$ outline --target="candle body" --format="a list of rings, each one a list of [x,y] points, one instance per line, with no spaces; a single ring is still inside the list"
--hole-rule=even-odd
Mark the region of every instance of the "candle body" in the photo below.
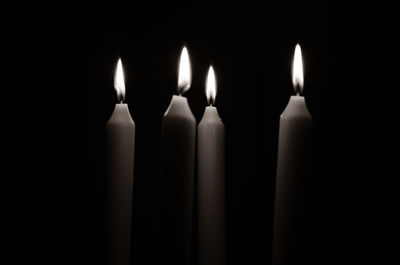
[[[292,96],[288,104],[280,118],[279,135],[277,168],[274,217],[273,244],[273,254],[272,252],[273,265],[303,264],[303,260],[305,236],[305,221],[306,216],[304,214],[307,183],[308,169],[311,147],[312,119],[307,109],[303,96]]]
[[[198,255],[199,265],[222,265],[226,264],[226,215],[225,174],[225,130],[224,125],[221,120],[215,107],[207,107],[198,128],[198,225]]]
[[[115,108],[106,126],[106,150],[107,156],[106,161],[107,165],[106,192],[106,260],[108,265],[130,265],[130,259],[131,224],[132,208],[133,179],[134,161],[135,125],[129,113],[127,104],[116,104]]]
[[[161,257],[160,264],[187,265],[191,264],[192,242],[192,224],[194,184],[195,145],[196,129],[196,121],[191,111],[186,98],[181,96],[174,95],[168,108],[162,119],[161,175],[161,231],[161,246],[160,251]]]

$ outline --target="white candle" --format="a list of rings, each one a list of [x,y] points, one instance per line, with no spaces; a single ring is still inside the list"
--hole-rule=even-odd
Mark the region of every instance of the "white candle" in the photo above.
[[[288,103],[280,118],[277,170],[275,197],[274,225],[273,236],[273,265],[303,264],[302,259],[305,236],[304,229],[305,219],[304,212],[305,208],[304,199],[306,194],[307,172],[307,168],[311,146],[312,118],[306,106],[304,98],[301,94],[303,87],[303,72],[301,52],[300,46],[297,43],[293,62],[292,79],[297,95],[291,97]]]
[[[225,128],[218,114],[216,106],[214,108],[216,93],[216,82],[213,68],[211,66],[208,73],[206,85],[206,93],[209,105],[205,110],[203,117],[198,127],[198,139],[197,143],[198,153],[198,234],[198,255],[199,265],[222,265],[226,264],[226,217],[225,178]]]
[[[132,206],[133,181],[134,159],[135,133],[135,124],[129,113],[128,105],[124,103],[125,91],[124,78],[121,60],[119,59],[117,66],[114,83],[118,98],[121,103],[116,105],[112,114],[106,125],[106,149],[107,157],[106,161],[107,165],[106,198],[106,264],[111,265],[130,265],[130,259],[131,224]]]
[[[161,213],[161,246],[160,250],[161,264],[167,264],[186,265],[191,264],[192,242],[192,221],[194,186],[195,143],[196,131],[196,121],[190,109],[187,99],[181,95],[189,89],[191,85],[191,71],[188,53],[185,46],[182,51],[179,67],[178,90],[179,96],[173,95],[171,102],[162,119],[161,175],[162,196],[161,201],[162,206]]]

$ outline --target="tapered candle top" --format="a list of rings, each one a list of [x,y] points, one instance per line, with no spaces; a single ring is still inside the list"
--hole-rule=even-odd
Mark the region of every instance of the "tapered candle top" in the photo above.
[[[302,55],[301,50],[300,44],[296,44],[293,62],[292,67],[292,81],[294,88],[295,92],[298,94],[302,93],[304,84]]]
[[[114,79],[114,87],[117,93],[118,101],[120,101],[122,103],[125,99],[125,90],[124,75],[121,58],[119,58],[117,65],[115,74]]]
[[[208,75],[206,81],[206,95],[209,106],[215,104],[216,94],[216,80],[214,70],[212,66],[210,66],[208,73]]]
[[[181,54],[179,65],[178,86],[177,90],[180,95],[184,93],[190,88],[192,76],[191,75],[191,69],[189,57],[188,52],[186,47],[183,47]]]

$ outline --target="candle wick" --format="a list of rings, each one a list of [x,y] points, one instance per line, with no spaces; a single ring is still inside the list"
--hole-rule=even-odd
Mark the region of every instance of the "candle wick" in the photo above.
[[[299,85],[296,85],[295,88],[296,96],[299,96],[300,94],[300,89]]]

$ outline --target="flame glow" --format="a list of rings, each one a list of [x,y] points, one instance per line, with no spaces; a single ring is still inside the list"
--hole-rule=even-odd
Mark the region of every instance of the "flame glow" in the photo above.
[[[206,81],[206,94],[207,100],[209,105],[215,104],[216,94],[216,80],[214,70],[212,66],[210,66],[208,73],[208,75]]]
[[[303,66],[301,49],[299,44],[296,44],[293,62],[292,69],[292,81],[294,88],[297,93],[301,93],[303,90],[304,83],[303,70]]]
[[[181,94],[185,93],[190,87],[191,85],[191,69],[188,52],[186,47],[185,46],[182,50],[180,60],[179,66],[178,85],[178,92]]]
[[[115,74],[114,79],[114,87],[117,93],[118,101],[122,102],[123,101],[125,100],[125,89],[124,74],[123,70],[122,63],[121,59],[119,58],[117,65]]]

